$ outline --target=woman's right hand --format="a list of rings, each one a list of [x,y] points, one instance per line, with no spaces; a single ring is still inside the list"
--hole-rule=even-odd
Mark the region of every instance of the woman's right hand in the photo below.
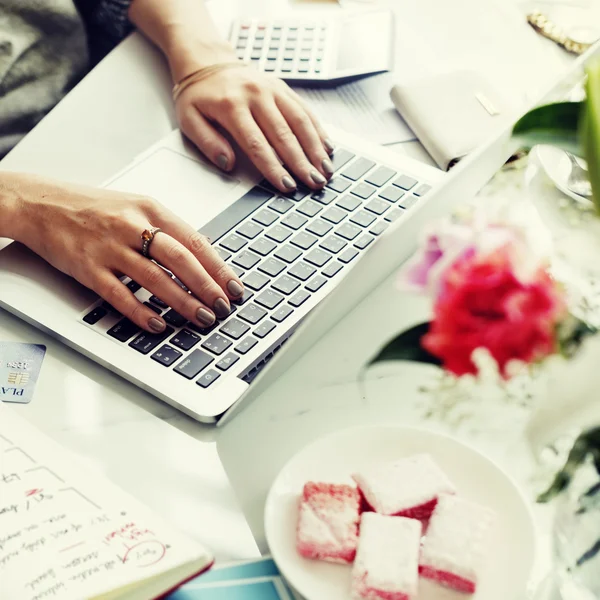
[[[215,319],[230,314],[230,301],[242,296],[244,289],[241,281],[210,245],[210,241],[154,200],[144,197],[107,190],[66,184],[17,173],[1,173],[0,178],[0,192],[5,206],[10,206],[10,237],[24,244],[54,266],[96,292],[122,314],[145,330],[156,333],[163,331],[167,325],[163,319],[137,299],[118,278],[126,274],[190,321],[203,328],[213,325]],[[158,263],[173,272],[192,292],[187,294],[157,263],[141,255],[142,232],[153,227],[160,228],[150,247],[150,256]]]

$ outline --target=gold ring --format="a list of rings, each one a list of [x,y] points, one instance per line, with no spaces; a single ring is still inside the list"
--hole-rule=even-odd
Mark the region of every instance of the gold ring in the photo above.
[[[149,252],[150,246],[154,239],[155,235],[161,231],[161,229],[157,227],[152,228],[144,230],[141,235],[142,243],[142,248],[141,252],[144,257],[149,258]]]

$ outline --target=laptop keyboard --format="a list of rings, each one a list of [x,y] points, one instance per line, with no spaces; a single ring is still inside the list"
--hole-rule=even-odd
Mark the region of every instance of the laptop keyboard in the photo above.
[[[108,303],[100,301],[87,311],[82,320],[165,369],[169,369],[203,388],[211,386],[249,352],[258,357],[237,376],[250,382],[272,354],[290,336],[292,329],[286,323],[290,316],[324,288],[332,288],[334,283],[392,222],[398,219],[430,189],[429,185],[344,149],[337,149],[332,159],[336,173],[323,190],[315,192],[301,186],[290,195],[282,195],[265,180],[227,208],[199,231],[211,240],[215,249],[243,281],[246,288],[243,298],[232,304],[231,314],[205,329],[189,322],[160,299],[150,294],[134,281],[126,280],[126,285],[142,301],[166,320],[167,328],[161,334],[152,334],[141,330],[125,317],[114,323],[119,314]],[[102,325],[108,315],[112,315],[113,326]],[[187,292],[186,286],[173,275],[176,282]]]

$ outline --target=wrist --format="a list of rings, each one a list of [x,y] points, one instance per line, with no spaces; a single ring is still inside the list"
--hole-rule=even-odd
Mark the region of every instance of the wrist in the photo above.
[[[20,241],[21,234],[20,230],[23,223],[22,212],[23,200],[15,181],[19,176],[12,173],[2,173],[0,176],[0,238],[2,237]]]

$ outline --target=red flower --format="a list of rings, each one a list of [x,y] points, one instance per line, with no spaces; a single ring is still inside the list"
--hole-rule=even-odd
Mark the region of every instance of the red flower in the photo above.
[[[517,276],[509,248],[508,245],[482,257],[472,251],[458,259],[445,273],[442,280],[442,289],[434,307],[434,318],[429,331],[422,340],[423,347],[442,361],[444,368],[458,376],[478,373],[471,357],[475,349],[486,348],[496,361],[503,377],[507,377],[506,366],[512,359],[528,363],[536,362],[557,351],[556,326],[566,313],[566,306],[559,288],[544,268],[540,268],[523,280]]]

